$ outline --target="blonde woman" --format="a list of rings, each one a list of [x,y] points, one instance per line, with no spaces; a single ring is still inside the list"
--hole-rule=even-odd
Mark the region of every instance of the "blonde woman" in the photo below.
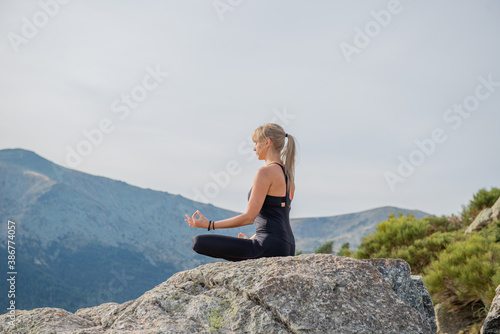
[[[189,226],[211,230],[226,228],[233,228],[251,224],[255,224],[256,234],[249,239],[241,233],[238,238],[221,235],[203,234],[194,237],[192,247],[197,253],[217,258],[221,258],[231,261],[237,261],[262,257],[285,256],[295,256],[295,242],[289,220],[290,205],[293,198],[295,189],[294,178],[294,170],[296,146],[294,137],[286,133],[280,125],[269,123],[259,127],[254,131],[252,139],[255,144],[254,150],[260,160],[265,161],[266,165],[258,169],[254,178],[253,186],[249,193],[247,209],[244,213],[224,220],[212,221],[203,216],[201,212],[197,211],[191,216],[186,215]]]

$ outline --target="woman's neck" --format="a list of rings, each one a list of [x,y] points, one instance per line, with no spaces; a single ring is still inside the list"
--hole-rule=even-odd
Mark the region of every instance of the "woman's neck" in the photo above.
[[[282,165],[283,165],[283,164],[279,158],[275,157],[271,159],[265,159],[266,163],[266,165],[268,165],[272,163],[278,163]]]
[[[271,149],[267,152],[265,160],[267,166],[268,165],[273,162],[276,162],[282,164],[280,154],[277,153],[273,150]]]

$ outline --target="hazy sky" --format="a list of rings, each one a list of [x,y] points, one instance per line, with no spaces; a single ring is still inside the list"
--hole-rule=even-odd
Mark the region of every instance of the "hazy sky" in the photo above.
[[[1,97],[0,148],[21,148],[30,150],[58,164],[84,172],[116,179],[141,187],[165,191],[237,211],[244,211],[255,171],[265,163],[256,159],[249,138],[256,126],[275,121],[297,138],[300,148],[296,171],[296,194],[291,213],[293,217],[328,216],[389,205],[441,214],[458,213],[479,188],[500,186],[500,37],[500,2],[493,0],[459,1],[362,1],[232,0],[202,1],[95,1],[61,0],[21,1],[0,1],[0,87]]]

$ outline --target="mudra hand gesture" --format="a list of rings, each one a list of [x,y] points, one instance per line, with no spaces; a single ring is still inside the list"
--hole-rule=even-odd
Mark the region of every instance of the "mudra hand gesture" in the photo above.
[[[185,216],[188,218],[184,220],[189,223],[190,226],[198,228],[207,228],[210,221],[197,210],[192,216],[193,217],[189,217],[186,213]],[[199,218],[195,218],[198,214]]]

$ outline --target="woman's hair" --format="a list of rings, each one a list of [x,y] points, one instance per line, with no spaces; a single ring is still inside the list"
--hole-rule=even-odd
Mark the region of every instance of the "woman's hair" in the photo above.
[[[267,123],[257,128],[254,132],[252,139],[255,142],[262,142],[269,136],[275,151],[281,154],[281,158],[284,164],[285,172],[289,181],[294,182],[296,146],[295,138],[289,134],[287,134],[281,126],[274,123]],[[290,182],[287,185],[287,190],[290,190]],[[288,140],[285,147],[285,139]]]

